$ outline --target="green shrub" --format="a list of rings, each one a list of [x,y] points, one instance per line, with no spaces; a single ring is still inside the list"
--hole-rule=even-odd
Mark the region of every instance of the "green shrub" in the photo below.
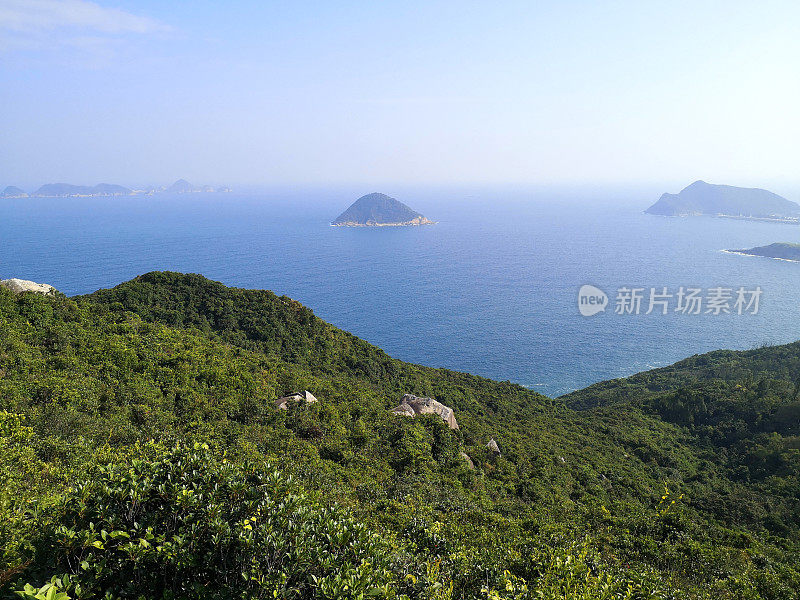
[[[67,593],[74,598],[358,598],[389,595],[391,549],[384,541],[351,518],[330,509],[318,507],[287,478],[267,466],[234,463],[214,457],[206,445],[177,446],[167,451],[151,443],[143,449],[143,455],[127,464],[111,464],[98,468],[91,478],[69,490],[53,523],[46,526],[37,542],[36,571],[69,575]]]

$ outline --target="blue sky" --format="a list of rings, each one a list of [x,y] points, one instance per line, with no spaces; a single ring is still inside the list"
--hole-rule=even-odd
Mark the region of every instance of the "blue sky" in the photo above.
[[[697,179],[753,186],[792,185],[800,181],[800,5],[795,1],[444,2],[90,2],[83,0],[0,0],[0,185],[34,186],[49,180],[83,183],[163,184],[183,176],[191,181],[228,184],[459,183],[607,184],[660,182],[678,187]]]

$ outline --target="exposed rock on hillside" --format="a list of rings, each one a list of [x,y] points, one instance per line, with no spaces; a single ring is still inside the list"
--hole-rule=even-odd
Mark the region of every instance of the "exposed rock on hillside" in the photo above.
[[[0,280],[0,286],[8,289],[15,293],[30,292],[44,294],[51,294],[57,291],[54,287],[48,284],[42,284],[30,281],[12,278],[10,279]]]
[[[432,398],[422,397],[417,397],[411,394],[406,394],[402,397],[400,405],[391,410],[393,414],[413,417],[419,414],[436,414],[449,425],[451,429],[459,429],[453,409],[439,402]]]
[[[487,444],[487,448],[493,452],[497,454],[500,454],[500,450],[498,445],[496,441],[492,438]]]
[[[275,400],[276,407],[281,410],[287,410],[289,402],[300,403],[298,402],[316,403],[318,402],[317,398],[307,390],[306,391],[289,394],[288,396],[282,397]]]

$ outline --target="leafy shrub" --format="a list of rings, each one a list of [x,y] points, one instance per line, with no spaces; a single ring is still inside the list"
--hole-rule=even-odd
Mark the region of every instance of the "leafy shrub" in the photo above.
[[[292,484],[291,479],[268,467],[217,460],[206,445],[178,446],[167,450],[152,444],[143,449],[145,455],[126,464],[111,464],[98,468],[94,476],[69,490],[54,522],[47,526],[38,542],[37,571],[69,575],[67,593],[76,598],[358,598],[390,595],[389,546],[368,529],[334,510],[318,507]],[[35,585],[25,592],[34,595]]]

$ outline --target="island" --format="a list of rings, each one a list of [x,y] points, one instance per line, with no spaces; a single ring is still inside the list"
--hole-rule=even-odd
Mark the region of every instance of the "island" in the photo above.
[[[372,193],[361,197],[331,223],[334,226],[364,227],[369,226],[409,226],[430,225],[435,223],[394,198],[382,193]]]
[[[209,185],[201,186],[195,186],[184,179],[180,179],[164,191],[172,193],[209,193],[219,191],[231,191],[227,188],[222,188],[216,189]]]
[[[43,184],[31,195],[37,197],[80,197],[109,196],[129,195],[134,192],[128,188],[114,184],[99,184],[93,187],[87,186],[62,183]]]
[[[209,185],[201,186],[194,186],[184,179],[180,179],[168,187],[146,187],[139,189],[132,189],[116,184],[101,183],[94,186],[78,185],[63,183],[50,183],[42,185],[35,191],[29,194],[17,186],[8,186],[0,194],[0,198],[6,199],[13,198],[26,198],[30,197],[43,198],[88,197],[151,195],[162,192],[173,193],[228,193],[233,190],[226,186],[215,188]]]
[[[696,181],[676,194],[664,193],[660,199],[645,211],[649,214],[667,216],[696,216],[701,215],[734,218],[764,220],[786,222],[800,222],[800,205],[767,190],[755,188],[744,188],[725,185],[710,184],[703,181]]]
[[[779,242],[767,245],[748,249],[726,250],[726,252],[731,253],[745,255],[758,256],[789,261],[800,262],[800,244],[784,242]]]
[[[27,198],[28,194],[23,190],[15,186],[7,186],[0,195],[0,197],[9,199],[18,198]]]
[[[169,193],[216,193],[228,193],[232,191],[229,187],[225,186],[217,188],[209,185],[200,186],[196,186],[184,179],[180,179],[167,188],[155,191],[165,191]]]

